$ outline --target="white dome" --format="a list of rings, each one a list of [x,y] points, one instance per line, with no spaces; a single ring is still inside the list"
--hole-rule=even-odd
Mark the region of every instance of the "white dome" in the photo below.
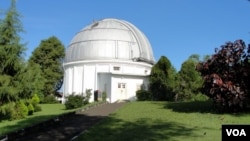
[[[136,61],[140,61],[152,64],[154,63],[154,59],[152,49],[150,44],[147,38],[140,30],[130,23],[126,21],[122,20],[114,19],[102,19],[104,20],[97,21],[84,28],[74,36],[68,47],[66,51],[66,56],[64,62],[67,63],[78,61],[95,60],[112,60],[116,59],[121,60]]]

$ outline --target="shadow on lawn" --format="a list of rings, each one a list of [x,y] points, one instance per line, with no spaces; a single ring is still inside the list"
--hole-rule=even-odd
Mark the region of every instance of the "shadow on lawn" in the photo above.
[[[164,107],[164,108],[171,109],[176,112],[180,112],[191,113],[195,112],[204,113],[215,113],[215,110],[213,109],[212,102],[208,100],[209,101],[198,101],[182,102],[167,102]]]
[[[40,123],[32,125],[17,131],[13,132],[7,134],[8,141],[28,141],[32,140],[37,141],[60,141],[69,140],[84,130],[89,128],[101,119],[104,117],[100,116],[93,116],[91,117],[86,115],[80,114],[76,114],[73,112],[59,116],[51,118],[51,116],[46,116],[34,117],[28,121],[26,120],[21,121],[17,123],[17,125],[8,126],[5,128],[16,128],[21,125],[29,125],[29,123],[27,122],[34,121],[41,121],[41,119],[46,119],[50,118],[50,119]]]
[[[81,136],[74,141],[86,141],[84,140],[93,141],[108,141],[112,140],[117,141],[141,141],[139,140],[146,141],[151,141],[168,140],[175,141],[177,137],[179,139],[181,138],[185,139],[185,137],[197,137],[202,135],[196,135],[195,136],[194,131],[200,129],[190,128],[189,128],[185,126],[178,123],[163,121],[160,120],[152,121],[152,119],[146,118],[142,118],[136,121],[132,122],[120,120],[111,116],[106,118],[100,123],[91,130],[86,132]]]

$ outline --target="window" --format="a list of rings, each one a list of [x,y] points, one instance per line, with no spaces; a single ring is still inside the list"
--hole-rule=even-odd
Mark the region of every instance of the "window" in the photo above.
[[[120,67],[116,66],[115,67],[114,65],[113,70],[118,71],[120,70]]]
[[[125,88],[125,83],[123,83],[122,86],[122,88]]]
[[[126,84],[124,83],[118,83],[118,88],[126,88]]]

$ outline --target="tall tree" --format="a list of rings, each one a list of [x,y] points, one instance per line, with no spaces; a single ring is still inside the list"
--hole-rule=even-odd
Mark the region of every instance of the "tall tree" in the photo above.
[[[193,55],[192,55],[182,64],[181,69],[178,73],[178,88],[176,91],[176,100],[189,100],[199,93],[201,91],[199,91],[202,86],[202,78],[200,74],[196,70],[196,65],[198,64],[199,60],[199,55],[195,54]]]
[[[152,68],[150,76],[150,91],[152,92],[153,100],[172,100],[173,98],[173,92],[174,80],[175,70],[172,66],[170,62],[167,57],[163,56],[161,56],[161,58],[159,60]]]
[[[62,61],[65,55],[64,49],[65,50],[64,46],[59,39],[54,36],[51,37],[45,40],[42,40],[40,44],[33,52],[31,57],[29,61],[34,63],[39,64],[42,71],[42,76],[45,78],[44,89],[42,90],[45,96],[49,95],[54,93],[61,88],[63,80],[63,76]]]
[[[20,44],[20,37],[18,33],[22,32],[23,30],[22,25],[19,19],[20,16],[16,9],[16,4],[15,0],[11,0],[11,5],[6,14],[5,19],[1,20],[0,27],[0,77],[0,105],[4,103],[8,103],[8,102],[17,100],[20,93],[21,92],[18,86],[19,82],[17,78],[21,69],[22,69],[23,63],[24,63],[23,54],[25,50],[24,44]]]
[[[18,78],[20,82],[19,88],[20,86],[20,90],[22,90],[20,97],[30,98],[35,94],[38,96],[41,101],[43,101],[44,95],[43,96],[43,91],[44,87],[45,79],[42,75],[42,72],[39,65],[33,62],[27,62],[25,66],[21,71],[21,76],[20,74]]]

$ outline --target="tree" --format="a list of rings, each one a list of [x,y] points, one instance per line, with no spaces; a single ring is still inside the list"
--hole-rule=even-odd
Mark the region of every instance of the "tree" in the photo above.
[[[45,96],[49,95],[54,93],[61,88],[63,80],[63,76],[62,61],[65,55],[64,49],[64,45],[54,36],[51,37],[45,40],[42,40],[39,46],[34,50],[30,59],[29,58],[29,62],[37,63],[40,67],[42,72],[42,76],[43,76],[45,80],[43,92]]]
[[[18,75],[20,75],[20,73],[19,73],[22,68],[24,62],[23,55],[23,54],[25,50],[24,44],[20,44],[20,37],[18,33],[22,32],[23,30],[21,23],[19,20],[19,16],[20,16],[16,10],[15,0],[11,0],[11,5],[9,9],[6,14],[5,19],[1,20],[0,27],[0,61],[0,105],[9,102],[18,100],[18,96],[21,92],[21,91],[18,86],[20,84],[18,80]]]
[[[161,56],[161,57],[159,60],[152,68],[149,81],[150,81],[150,90],[152,94],[153,100],[172,100],[173,98],[173,87],[174,79],[173,75],[175,75],[174,69],[171,64],[169,60],[165,56]]]
[[[180,100],[190,100],[195,97],[195,95],[199,94],[201,92],[199,91],[202,85],[202,78],[200,74],[196,70],[196,65],[198,64],[199,60],[199,55],[195,54],[193,55],[192,55],[182,64],[181,69],[178,73],[178,81],[177,79],[178,84],[177,88],[179,88],[175,91],[176,93],[175,101]]]
[[[237,40],[234,42],[228,42],[222,45],[220,49],[216,48],[215,50],[215,54],[210,57],[207,61],[201,62],[197,65],[197,69],[203,77],[204,81],[203,88],[203,92],[214,101],[215,106],[217,110],[222,112],[225,111],[240,111],[246,108],[249,103],[250,93],[249,95],[250,89],[250,44],[247,49],[245,43],[241,40]]]
[[[38,96],[41,101],[42,101],[44,97],[43,92],[44,87],[45,79],[42,75],[42,72],[39,65],[33,62],[27,62],[23,68],[20,73],[23,75],[19,75],[19,77],[20,85],[18,85],[22,91],[20,97],[25,98],[30,98],[35,94]]]

